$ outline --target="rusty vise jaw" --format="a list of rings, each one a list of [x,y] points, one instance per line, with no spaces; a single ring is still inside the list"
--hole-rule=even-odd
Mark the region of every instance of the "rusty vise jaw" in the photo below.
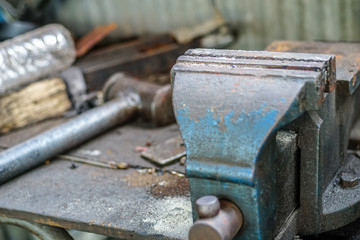
[[[273,239],[281,226],[294,210],[297,203],[292,204],[282,212],[277,204],[281,203],[278,199],[283,198],[284,190],[276,190],[278,173],[281,163],[278,151],[279,147],[278,140],[286,139],[282,146],[284,151],[296,151],[296,133],[286,132],[279,137],[278,130],[304,115],[305,112],[315,112],[321,108],[327,95],[335,89],[335,57],[330,55],[226,50],[200,49],[191,49],[179,58],[172,70],[173,105],[179,127],[186,146],[187,156],[186,172],[190,180],[192,202],[204,195],[214,195],[234,202],[241,210],[244,216],[244,226],[238,235],[245,239]],[[284,166],[293,167],[295,163],[290,159]],[[193,218],[197,218],[196,211]]]
[[[187,148],[188,165],[187,169],[189,176],[194,176],[226,181],[244,183],[252,186],[254,182],[254,172],[257,158],[261,149],[271,133],[292,121],[306,111],[319,109],[324,98],[325,92],[334,89],[335,81],[334,57],[327,55],[318,55],[287,53],[255,52],[225,50],[194,49],[188,51],[178,59],[172,70],[173,88],[173,104],[179,126]]]

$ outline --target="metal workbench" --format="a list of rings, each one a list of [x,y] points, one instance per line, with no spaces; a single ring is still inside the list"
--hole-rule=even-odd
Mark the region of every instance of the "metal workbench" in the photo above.
[[[124,239],[154,239],[185,239],[192,222],[190,198],[188,180],[183,177],[184,167],[178,163],[162,169],[141,158],[139,153],[135,151],[135,146],[143,146],[147,143],[155,144],[166,140],[179,134],[176,124],[161,128],[153,128],[134,123],[111,130],[65,154],[81,158],[113,163],[125,162],[134,166],[125,170],[104,168],[58,159],[53,159],[42,165],[20,176],[5,183],[0,186],[0,216],[24,220],[67,229],[74,229]],[[67,121],[63,119],[57,119],[44,122],[0,137],[0,148],[5,149],[51,127]]]

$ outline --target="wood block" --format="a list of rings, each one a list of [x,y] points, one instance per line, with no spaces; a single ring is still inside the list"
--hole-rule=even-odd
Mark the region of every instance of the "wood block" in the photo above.
[[[70,109],[71,103],[67,95],[65,83],[59,78],[51,78],[53,79],[48,79],[31,84],[20,90],[8,94],[0,98],[0,133],[5,133],[13,129],[19,128],[50,118],[60,116],[65,112]]]

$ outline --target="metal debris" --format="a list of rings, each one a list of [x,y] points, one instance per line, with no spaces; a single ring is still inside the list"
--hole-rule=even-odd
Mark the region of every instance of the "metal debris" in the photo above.
[[[135,150],[133,151],[138,152],[142,152],[148,149],[147,147],[141,146],[135,146]]]
[[[164,142],[155,145],[148,148],[141,152],[141,156],[144,158],[153,162],[160,165],[166,165],[174,162],[178,160],[186,155],[186,151],[181,136],[177,136],[167,140]]]
[[[69,161],[81,163],[94,166],[106,168],[117,169],[125,169],[123,168],[119,168],[118,165],[122,166],[122,163],[116,165],[111,163],[97,161],[84,158],[67,155],[57,155],[57,159],[58,158],[65,160],[69,160]],[[124,166],[128,163],[123,163],[124,165]]]

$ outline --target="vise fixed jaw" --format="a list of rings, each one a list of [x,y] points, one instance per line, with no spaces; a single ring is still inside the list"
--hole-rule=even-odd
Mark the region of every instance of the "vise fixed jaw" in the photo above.
[[[179,127],[186,147],[187,159],[186,173],[189,178],[194,217],[194,221],[198,218],[195,201],[203,196],[212,195],[235,204],[242,213],[241,230],[228,235],[227,239],[289,239],[297,234],[314,234],[347,224],[360,216],[358,195],[357,199],[348,199],[355,209],[332,205],[324,200],[330,185],[332,186],[336,173],[340,168],[341,162],[346,162],[346,156],[342,156],[339,142],[344,140],[348,134],[341,134],[336,107],[336,87],[335,57],[331,55],[227,50],[193,49],[180,56],[172,70],[173,105]],[[340,212],[346,212],[346,220],[333,225]],[[210,218],[208,226],[217,222]],[[201,232],[201,229],[193,229],[189,232]],[[217,234],[218,239],[224,239]],[[197,239],[194,235],[190,239]],[[208,236],[214,239],[214,235]],[[193,228],[198,227],[196,223]]]

